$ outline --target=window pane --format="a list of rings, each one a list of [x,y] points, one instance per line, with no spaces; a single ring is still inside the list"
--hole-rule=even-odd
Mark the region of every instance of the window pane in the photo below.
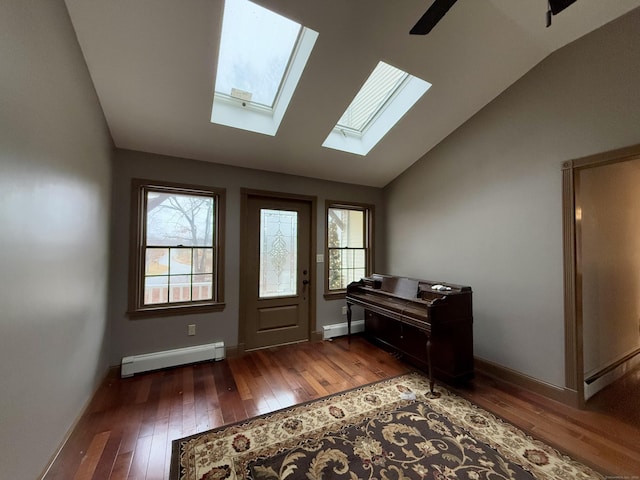
[[[364,268],[366,264],[366,260],[365,251],[364,249],[359,249],[355,250],[350,250],[351,253],[352,251],[352,263],[351,267],[356,268]]]
[[[169,248],[146,248],[145,265],[145,275],[164,275],[168,273],[168,268]]]
[[[163,303],[168,303],[168,276],[153,276],[145,278],[144,299],[144,305],[149,305]]]
[[[278,296],[295,295],[297,291],[297,237],[298,215],[296,211],[292,211],[261,209],[260,266],[260,283],[259,294],[260,298],[265,298]]]
[[[340,209],[336,208],[328,208],[328,244],[329,248],[363,248],[365,244],[364,232],[365,212],[361,210]]]
[[[351,270],[351,274],[347,283],[347,284],[353,281],[357,281],[361,279],[366,276],[365,271],[363,268],[361,269],[357,269]],[[345,287],[346,289],[346,284]]]
[[[170,295],[169,302],[183,302],[191,300],[191,277],[188,275],[170,275],[169,280]]]
[[[146,245],[153,246],[213,246],[214,204],[213,198],[203,196],[179,194],[147,190],[146,195]]]
[[[250,100],[268,107],[273,107],[278,92],[301,29],[301,25],[247,0],[226,0],[224,14],[215,88],[216,92],[231,95],[232,89],[238,89],[252,94]]]
[[[341,265],[341,250],[329,250],[329,276],[328,281],[329,289],[342,289],[342,283],[341,274],[342,270]]]
[[[185,302],[193,300],[213,300],[213,249],[170,248],[151,248],[146,249],[144,305],[180,302]],[[206,273],[203,275],[191,275],[191,273]],[[192,268],[192,258],[196,267]]]
[[[329,289],[345,289],[350,282],[359,280],[366,275],[366,250],[362,249],[333,249],[329,251],[329,280],[328,278]]]
[[[193,273],[213,273],[213,248],[208,249],[193,249]]]
[[[182,274],[191,274],[192,270],[191,266],[192,254],[192,249],[179,248],[170,249],[171,253],[170,257],[169,272],[171,275]]]
[[[213,297],[213,276],[209,274],[205,275],[193,275],[192,280],[192,301],[203,300],[211,300]]]

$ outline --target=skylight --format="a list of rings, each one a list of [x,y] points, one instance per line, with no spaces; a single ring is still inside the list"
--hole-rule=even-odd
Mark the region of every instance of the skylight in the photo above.
[[[225,3],[211,122],[271,135],[275,135],[318,35],[316,32],[247,0],[226,0]]]
[[[246,0],[226,0],[215,91],[220,94],[233,95],[233,89],[249,93],[252,97],[250,101],[272,108],[301,29],[301,25]]]
[[[337,123],[337,127],[347,128],[362,132],[369,122],[391,96],[399,87],[404,79],[408,77],[407,73],[383,62],[379,62],[376,67]]]
[[[431,86],[431,84],[383,62],[379,62],[334,127],[323,144],[325,147],[362,155],[366,155],[389,131]]]

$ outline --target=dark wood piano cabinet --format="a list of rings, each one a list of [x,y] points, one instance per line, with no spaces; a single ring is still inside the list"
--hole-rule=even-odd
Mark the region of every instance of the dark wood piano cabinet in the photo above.
[[[436,377],[446,382],[456,383],[473,377],[472,291],[470,287],[394,276],[376,274],[348,285],[346,297],[348,328],[350,334],[352,305],[362,306],[365,311],[365,335],[369,340],[398,352],[410,363],[429,372],[431,378]]]

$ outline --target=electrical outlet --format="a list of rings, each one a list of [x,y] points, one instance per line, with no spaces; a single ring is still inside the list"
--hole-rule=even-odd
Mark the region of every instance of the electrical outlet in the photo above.
[[[345,315],[347,314],[347,306],[342,306],[342,314]]]
[[[196,326],[195,324],[192,324],[188,325],[188,335],[190,336],[194,336],[196,333]]]

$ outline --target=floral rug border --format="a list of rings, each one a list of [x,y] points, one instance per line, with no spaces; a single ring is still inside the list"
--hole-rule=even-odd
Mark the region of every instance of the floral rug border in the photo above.
[[[376,415],[381,409],[391,410],[415,401],[425,403],[434,411],[445,416],[472,435],[477,440],[490,446],[506,459],[519,465],[539,480],[573,480],[603,479],[603,476],[516,427],[441,386],[436,387],[439,398],[429,397],[429,380],[421,374],[414,372],[290,407],[173,441],[171,480],[201,480],[208,472],[229,475],[221,478],[244,479],[249,463],[260,456],[271,455],[288,450],[306,439],[318,434],[332,432]]]

